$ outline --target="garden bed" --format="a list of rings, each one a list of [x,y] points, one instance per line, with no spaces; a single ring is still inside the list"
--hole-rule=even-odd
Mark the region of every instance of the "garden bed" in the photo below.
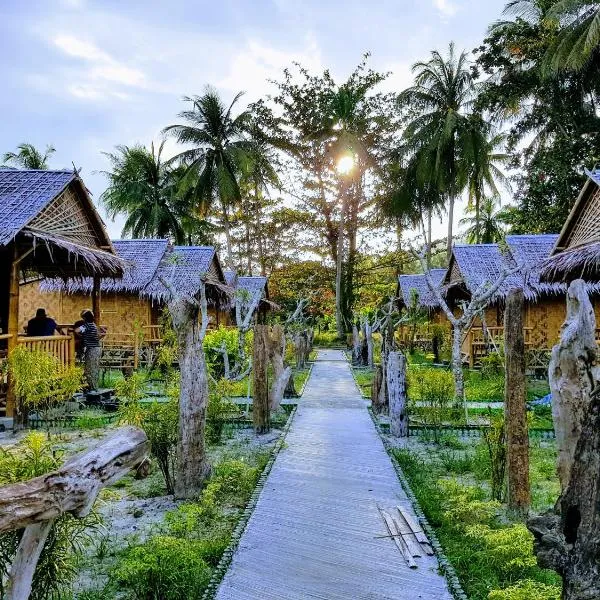
[[[558,600],[560,596],[560,578],[556,573],[538,568],[533,551],[533,538],[522,521],[510,514],[505,504],[492,499],[490,480],[492,468],[489,452],[483,440],[444,431],[435,444],[428,438],[416,435],[403,440],[390,437],[378,427],[388,451],[400,467],[408,485],[425,516],[460,582],[458,598],[462,587],[468,600]],[[530,445],[530,471],[533,513],[543,512],[553,506],[559,494],[559,484],[555,472],[556,451],[554,440],[533,440]]]

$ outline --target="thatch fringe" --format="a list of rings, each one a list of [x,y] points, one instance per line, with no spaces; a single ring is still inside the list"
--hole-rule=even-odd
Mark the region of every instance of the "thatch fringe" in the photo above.
[[[580,278],[589,283],[587,288],[591,288],[595,291],[600,291],[600,242],[592,243],[573,248],[557,254],[545,260],[541,266],[540,275],[541,280],[550,284],[554,284],[554,282],[568,282]]]

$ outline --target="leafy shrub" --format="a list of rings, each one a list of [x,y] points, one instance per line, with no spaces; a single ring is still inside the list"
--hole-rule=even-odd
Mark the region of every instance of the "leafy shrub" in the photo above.
[[[444,518],[449,523],[454,523],[454,527],[462,529],[470,524],[490,524],[494,521],[500,506],[499,502],[485,500],[485,492],[477,487],[464,485],[454,480],[439,480],[438,485],[445,500]]]
[[[174,474],[178,436],[179,409],[178,399],[172,397],[166,402],[156,402],[144,405],[135,400],[125,403],[121,409],[121,422],[138,426],[144,430],[149,440],[151,453],[156,460],[163,476],[168,494],[174,494]]]
[[[488,451],[490,462],[490,481],[492,496],[493,499],[501,501],[504,489],[507,458],[507,454],[505,438],[505,426],[503,414],[494,414],[489,410],[490,424],[488,428],[484,429],[483,436],[483,441]]]
[[[504,394],[504,385],[505,381],[503,372],[493,374],[491,373],[475,372],[471,371],[466,373],[465,382],[465,394],[468,401],[477,402],[502,401]]]
[[[520,581],[516,584],[501,590],[491,590],[487,600],[560,600],[561,596],[561,588],[557,585],[550,585],[533,580],[528,579]]]
[[[33,579],[33,590],[30,596],[31,600],[53,600],[69,590],[77,572],[77,557],[90,540],[90,534],[101,526],[97,514],[93,513],[86,518],[78,519],[68,514],[63,515],[57,519],[51,529],[37,564]],[[53,453],[52,447],[43,434],[38,432],[31,432],[15,448],[7,450],[0,447],[0,485],[24,481],[56,469],[62,463],[62,455]],[[16,530],[0,534],[0,597],[4,597],[4,584],[17,549],[23,530]]]
[[[141,371],[136,371],[130,376],[117,381],[115,385],[115,391],[117,396],[123,401],[131,404],[135,403],[144,398],[145,394],[146,377]]]
[[[200,542],[167,536],[156,536],[143,544],[129,549],[114,570],[114,576],[124,591],[130,592],[136,600],[195,600],[200,597],[210,580],[212,572],[208,564],[203,557],[204,545]]]
[[[214,470],[214,473],[205,491],[206,495],[213,494],[217,504],[226,503],[235,506],[243,506],[255,487],[259,474],[259,469],[250,466],[245,462],[238,460],[228,460],[217,465]]]
[[[217,444],[221,442],[224,422],[227,419],[241,414],[241,409],[229,399],[231,391],[235,388],[235,383],[222,379],[216,384],[211,384],[210,388],[206,419],[206,439],[208,443]]]
[[[502,355],[498,352],[494,351],[481,358],[481,373],[483,377],[495,376],[504,374],[504,364]]]
[[[446,451],[439,454],[439,458],[445,470],[451,473],[464,474],[473,471],[473,457],[468,453],[461,453]]]
[[[79,366],[70,366],[66,367],[54,356],[39,350],[30,350],[23,346],[18,346],[10,352],[8,371],[14,379],[15,393],[21,405],[29,410],[34,409],[41,411],[47,411],[58,404],[71,398],[83,386],[83,369]]]
[[[494,568],[501,572],[506,576],[524,575],[528,570],[537,564],[535,555],[533,553],[533,536],[524,524],[519,523],[508,527],[493,529],[486,525],[480,524],[466,527],[465,535],[475,547],[479,549]]]
[[[454,392],[454,382],[452,374],[448,371],[436,368],[420,368],[408,370],[408,393],[412,403],[411,410],[422,422],[424,426],[432,429],[435,441],[439,442],[440,429],[443,424],[451,419],[453,410],[452,403]]]

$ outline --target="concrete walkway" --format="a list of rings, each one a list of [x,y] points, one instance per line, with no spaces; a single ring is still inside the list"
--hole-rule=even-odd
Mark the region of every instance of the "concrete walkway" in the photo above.
[[[278,456],[216,597],[220,600],[303,600],[307,599],[372,600],[394,599],[409,600],[451,600],[445,579],[437,571],[437,562],[434,557],[417,558],[418,569],[410,570],[391,538],[381,538],[388,533],[377,509],[402,505],[412,511],[391,463],[352,378],[349,367],[340,351],[320,351],[283,448]]]

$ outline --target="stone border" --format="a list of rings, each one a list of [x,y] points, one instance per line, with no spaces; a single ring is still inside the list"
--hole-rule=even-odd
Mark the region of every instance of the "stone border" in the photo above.
[[[283,446],[297,410],[297,406],[295,406],[289,416],[286,424],[280,436],[271,452],[271,455],[257,482],[256,486],[249,499],[238,522],[232,532],[231,539],[211,577],[210,581],[200,600],[213,600],[220,585],[231,563],[240,541],[260,497],[262,491],[275,461]]]
[[[418,502],[398,462],[391,452],[392,446],[383,435],[376,417],[370,408],[369,413],[379,436],[392,463],[401,485],[413,507],[419,521],[430,541],[437,558],[440,569],[446,578],[451,593],[456,600],[468,600],[468,597],[462,588],[455,569],[445,555],[442,547],[436,535],[434,530],[429,523]]]

